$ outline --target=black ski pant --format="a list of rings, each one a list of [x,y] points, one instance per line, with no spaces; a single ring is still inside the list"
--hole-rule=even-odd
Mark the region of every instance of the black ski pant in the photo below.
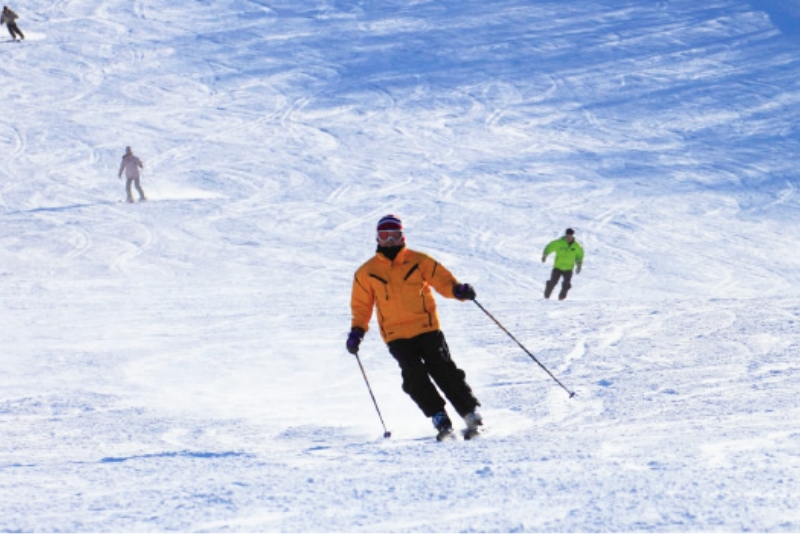
[[[127,178],[126,185],[126,189],[128,202],[133,200],[131,185],[134,184],[137,191],[139,195],[139,200],[145,200],[145,195],[140,184],[140,180],[139,176],[134,178]]]
[[[559,279],[563,277],[562,287],[558,297],[561,301],[566,298],[568,292],[571,287],[571,279],[573,274],[573,270],[562,270],[554,268],[552,271],[550,279],[546,283],[544,295],[548,300],[552,292],[558,283]]]
[[[18,35],[21,39],[25,38],[22,32],[20,31],[15,22],[8,22],[7,25],[8,30],[11,35],[12,39],[16,39],[16,35]]]
[[[465,379],[466,375],[464,371],[458,368],[451,358],[443,333],[439,330],[422,334],[412,338],[395,340],[388,343],[389,351],[397,361],[402,371],[403,389],[419,407],[428,418],[445,409],[445,401],[434,386],[434,382],[462,417],[474,411],[480,404],[473,394]]]

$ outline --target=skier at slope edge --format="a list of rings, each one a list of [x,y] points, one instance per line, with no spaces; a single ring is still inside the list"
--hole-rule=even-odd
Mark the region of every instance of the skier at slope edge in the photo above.
[[[434,382],[467,424],[467,433],[474,434],[482,424],[482,419],[476,408],[480,405],[466,381],[466,375],[452,360],[444,335],[441,331],[436,306],[431,287],[443,296],[464,301],[475,299],[475,290],[468,284],[462,284],[443,266],[426,254],[405,248],[402,221],[392,214],[381,218],[377,227],[377,253],[356,271],[351,294],[352,327],[346,342],[346,348],[352,354],[357,355],[360,344],[369,326],[373,308],[377,308],[377,318],[383,340],[387,343],[389,351],[399,364],[403,380],[402,387],[426,416],[431,418],[440,439],[452,433],[452,423],[445,409],[445,401],[434,386]]]
[[[12,39],[16,41],[18,35],[22,41],[26,38],[24,35],[19,29],[16,23],[18,16],[16,13],[6,6],[3,6],[2,15],[0,15],[0,25],[6,24],[9,32],[11,35]]]
[[[563,277],[562,287],[558,297],[560,301],[566,299],[568,291],[571,287],[571,280],[574,267],[576,275],[581,272],[584,253],[582,246],[574,239],[574,230],[571,228],[567,228],[564,236],[549,243],[543,251],[542,262],[545,263],[549,254],[555,251],[555,255],[554,267],[551,273],[551,277],[546,283],[544,297],[548,300],[553,290],[558,283],[559,279]]]

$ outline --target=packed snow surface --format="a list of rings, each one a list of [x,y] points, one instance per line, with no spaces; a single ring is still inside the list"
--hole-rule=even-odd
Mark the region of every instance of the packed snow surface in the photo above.
[[[800,161],[800,7],[794,2],[730,0],[223,0],[34,0],[10,4],[27,39],[15,43],[2,31],[0,146],[0,531],[386,532],[477,531],[800,531],[800,369],[800,196],[797,192]],[[409,247],[429,253],[477,291],[479,303],[564,385],[563,389],[474,303],[437,298],[450,349],[481,403],[487,431],[479,440],[436,443],[432,426],[402,390],[399,370],[372,324],[359,354],[391,439],[385,432],[356,361],[345,351],[352,273],[375,252],[375,223],[388,212],[403,218]],[[587,256],[567,301],[541,297],[553,260],[541,263],[541,250],[568,227],[574,228]],[[146,203],[128,204],[117,171],[126,145],[143,160]]]

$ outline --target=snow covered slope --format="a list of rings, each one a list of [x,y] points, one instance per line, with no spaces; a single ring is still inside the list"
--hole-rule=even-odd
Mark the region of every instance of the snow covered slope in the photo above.
[[[15,6],[25,42],[3,41],[0,95],[0,530],[5,531],[778,531],[800,531],[800,445],[797,355],[800,318],[800,202],[797,194],[800,88],[795,4],[761,1],[360,0],[32,1]],[[400,389],[399,369],[374,330],[362,343],[362,360],[392,438],[386,439],[356,362],[345,351],[352,272],[373,253],[375,222],[390,211],[404,218],[409,246],[428,252],[477,289],[479,301],[577,395],[570,398],[475,305],[438,298],[450,349],[482,403],[488,434],[478,441],[436,444],[430,423]],[[552,263],[540,263],[541,249],[570,225],[587,252],[585,266],[566,302],[544,301],[541,293]],[[128,205],[116,171],[127,144],[143,159],[147,203]]]

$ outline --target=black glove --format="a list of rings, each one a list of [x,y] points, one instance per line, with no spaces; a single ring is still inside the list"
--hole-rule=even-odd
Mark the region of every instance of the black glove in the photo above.
[[[474,300],[476,297],[476,293],[472,286],[468,284],[456,284],[453,288],[453,293],[454,297],[460,300]]]
[[[576,274],[579,274],[581,272],[582,264],[580,264],[580,263],[576,265]]]
[[[360,344],[364,336],[365,332],[364,330],[358,327],[353,327],[350,332],[347,339],[346,344],[347,351],[356,356],[358,352]]]

